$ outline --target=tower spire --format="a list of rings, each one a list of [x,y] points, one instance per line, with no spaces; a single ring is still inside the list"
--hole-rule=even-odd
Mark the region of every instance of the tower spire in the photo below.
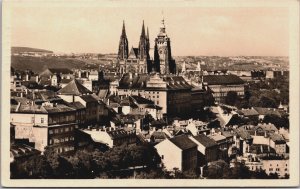
[[[122,34],[123,36],[126,35],[125,24],[124,19],[123,21]]]
[[[142,30],[141,36],[145,37],[145,32],[144,21],[143,19]]]
[[[147,38],[149,41],[149,31],[147,26]]]
[[[122,32],[120,38],[119,45],[118,54],[118,58],[122,60],[128,58],[128,40],[126,35],[125,24],[124,19],[123,21]]]

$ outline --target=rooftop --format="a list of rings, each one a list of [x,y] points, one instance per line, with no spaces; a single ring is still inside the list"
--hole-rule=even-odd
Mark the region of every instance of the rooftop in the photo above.
[[[210,147],[218,145],[217,144],[214,140],[210,138],[205,135],[201,134],[202,135],[194,136],[193,136],[199,143],[206,147]]]
[[[208,83],[208,85],[221,85],[238,84],[244,84],[244,81],[239,77],[235,75],[204,75],[203,78],[203,82]]]
[[[185,150],[195,147],[197,147],[197,144],[195,143],[190,139],[189,139],[187,135],[178,135],[180,136],[176,136],[170,139],[169,140],[178,147],[183,150]]]
[[[91,94],[92,92],[85,87],[78,81],[75,79],[70,82],[63,88],[58,91],[58,94],[69,95],[76,95]]]

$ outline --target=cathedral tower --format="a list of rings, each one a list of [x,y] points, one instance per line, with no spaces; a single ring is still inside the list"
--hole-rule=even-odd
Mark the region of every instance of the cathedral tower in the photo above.
[[[140,36],[139,49],[139,59],[149,59],[149,46],[148,42],[149,42],[148,36],[146,36],[144,24],[144,22],[143,20],[142,31]],[[147,32],[148,34],[148,29]]]
[[[156,71],[161,73],[162,74],[168,74],[172,73],[175,74],[176,72],[176,66],[175,61],[172,57],[171,51],[170,38],[167,36],[166,31],[164,20],[163,18],[162,20],[160,30],[160,31],[156,39],[155,38],[154,53],[154,65],[156,69]]]
[[[128,41],[125,29],[125,24],[123,20],[123,22],[122,32],[121,34],[119,43],[118,58],[119,60],[123,60],[128,58]]]

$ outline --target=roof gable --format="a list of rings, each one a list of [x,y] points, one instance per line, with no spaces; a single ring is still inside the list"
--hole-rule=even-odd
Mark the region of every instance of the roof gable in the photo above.
[[[78,81],[75,79],[70,82],[63,88],[58,91],[58,94],[71,95],[76,95],[91,94],[92,92],[85,87]]]

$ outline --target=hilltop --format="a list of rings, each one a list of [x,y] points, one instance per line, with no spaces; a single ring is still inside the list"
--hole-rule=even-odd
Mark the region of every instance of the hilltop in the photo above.
[[[47,68],[70,68],[70,69],[74,68],[77,69],[90,68],[94,65],[89,64],[82,60],[68,58],[48,57],[32,57],[12,56],[11,59],[11,65],[14,69],[19,70],[23,70],[23,71],[28,69],[34,72],[38,73],[42,71]],[[93,67],[98,68],[98,65]]]
[[[14,53],[29,52],[38,52],[49,53],[53,53],[53,51],[41,49],[36,48],[24,47],[11,47],[11,51],[12,55]]]

